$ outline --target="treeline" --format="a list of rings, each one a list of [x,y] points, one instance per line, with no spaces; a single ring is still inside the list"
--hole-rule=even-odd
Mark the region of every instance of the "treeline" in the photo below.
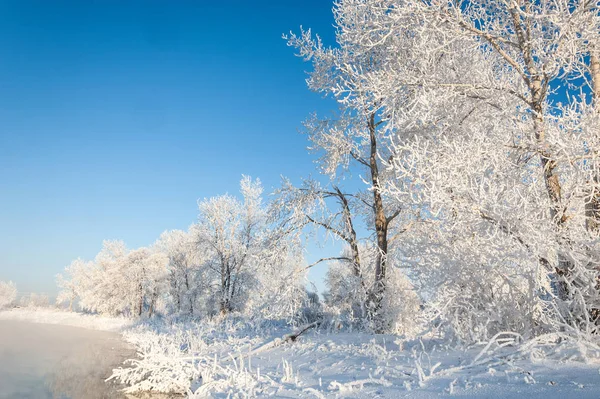
[[[215,314],[241,311],[290,315],[310,302],[301,282],[303,269],[299,232],[313,233],[343,242],[344,250],[315,262],[330,262],[323,312],[341,325],[355,326],[378,332],[436,331],[466,342],[484,341],[505,330],[529,337],[551,332],[589,338],[599,333],[600,313],[600,20],[597,3],[577,0],[537,2],[472,1],[468,3],[382,0],[342,0],[335,3],[336,47],[328,47],[308,30],[285,38],[313,68],[307,80],[310,89],[334,98],[340,107],[336,117],[310,117],[304,125],[323,179],[308,179],[298,186],[285,179],[269,206],[262,204],[259,184],[243,179],[241,200],[225,195],[200,203],[200,221],[187,232],[166,233],[153,247],[129,252],[121,243],[108,243],[93,263],[75,262],[69,270],[66,299],[80,298],[82,306],[93,311],[137,315],[164,311]]]
[[[93,261],[75,260],[56,281],[61,289],[58,300],[72,308],[75,303],[85,310],[102,314],[135,317],[173,314],[203,316],[241,312],[266,315],[270,317],[296,319],[309,316],[305,312],[318,307],[318,297],[305,290],[305,271],[298,234],[281,231],[287,228],[272,206],[263,202],[263,189],[259,180],[254,181],[245,176],[240,183],[240,198],[228,195],[207,199],[199,203],[199,220],[186,231],[165,231],[151,247],[130,249],[121,241],[105,241],[102,249]]]

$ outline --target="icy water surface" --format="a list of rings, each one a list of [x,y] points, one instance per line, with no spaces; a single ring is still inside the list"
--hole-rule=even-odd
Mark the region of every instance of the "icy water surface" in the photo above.
[[[8,321],[0,320],[0,399],[20,399],[71,398],[75,399],[116,398],[124,398],[114,385],[105,383],[104,379],[110,375],[112,368],[120,365],[122,361],[135,355],[134,350],[121,340],[120,336],[115,333],[97,331],[74,327],[32,323],[21,321]]]

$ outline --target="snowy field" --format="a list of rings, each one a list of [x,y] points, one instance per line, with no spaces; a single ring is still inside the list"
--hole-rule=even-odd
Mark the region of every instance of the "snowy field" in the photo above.
[[[218,326],[188,324],[184,326],[160,327],[139,326],[125,333],[125,339],[138,346],[140,358],[132,363],[135,368],[116,370],[115,375],[133,386],[131,391],[154,389],[185,392],[193,398],[214,397],[362,398],[434,398],[441,397],[504,398],[524,397],[539,398],[600,398],[600,376],[596,353],[586,352],[587,364],[584,360],[582,349],[566,343],[545,351],[542,343],[501,347],[503,335],[487,347],[483,345],[465,349],[450,348],[436,341],[402,341],[397,336],[316,331],[305,334],[292,343],[283,343],[276,337],[283,337],[282,329],[270,326],[252,327],[243,324],[228,323]]]
[[[453,348],[435,340],[404,340],[396,336],[331,331],[326,328],[308,331],[292,343],[281,340],[291,330],[282,323],[265,322],[249,323],[242,319],[200,323],[160,323],[133,325],[124,320],[43,309],[34,310],[14,309],[0,313],[0,398],[45,397],[89,398],[120,397],[113,385],[115,380],[130,386],[125,393],[148,396],[148,391],[178,392],[191,398],[264,397],[303,398],[424,398],[450,397],[463,398],[600,398],[600,359],[596,350],[566,341],[559,345],[545,346],[543,341],[501,346],[512,338],[508,335],[499,336],[488,345],[478,345],[467,349]],[[115,368],[111,381],[103,382]],[[113,332],[120,331],[124,339]]]

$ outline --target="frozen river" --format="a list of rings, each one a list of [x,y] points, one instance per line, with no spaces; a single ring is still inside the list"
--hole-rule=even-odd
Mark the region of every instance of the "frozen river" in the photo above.
[[[91,398],[118,398],[122,397],[113,385],[103,382],[111,373],[112,368],[120,365],[124,359],[134,357],[134,350],[121,340],[119,334],[67,326],[31,323],[23,321],[0,320],[0,399],[51,398]]]

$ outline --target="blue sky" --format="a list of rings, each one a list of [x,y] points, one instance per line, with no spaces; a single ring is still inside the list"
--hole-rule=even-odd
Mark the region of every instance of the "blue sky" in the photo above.
[[[242,173],[261,178],[268,191],[278,185],[280,174],[296,180],[315,172],[312,156],[306,152],[306,137],[298,133],[302,121],[314,110],[325,114],[334,104],[307,90],[304,79],[310,66],[302,62],[280,36],[301,26],[317,31],[329,45],[334,41],[332,3],[326,0],[268,1],[45,1],[0,1],[0,232],[0,280],[15,280],[20,290],[55,293],[54,276],[76,257],[91,259],[100,250],[102,239],[123,239],[131,248],[151,244],[164,229],[186,228],[197,219],[197,199],[236,191]],[[314,275],[319,280],[325,268],[319,268]]]

